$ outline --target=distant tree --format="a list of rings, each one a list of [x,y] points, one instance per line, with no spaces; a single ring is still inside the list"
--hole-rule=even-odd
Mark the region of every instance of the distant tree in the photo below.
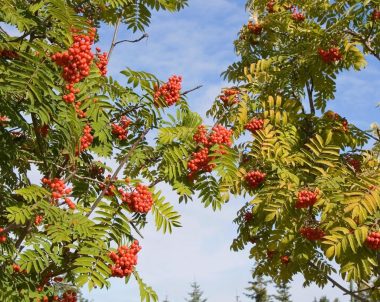
[[[276,284],[277,295],[273,295],[276,301],[283,302],[292,302],[291,297],[290,291],[290,287],[286,282],[282,282],[278,284]]]
[[[325,296],[321,297],[318,301],[315,297],[313,301],[314,302],[330,302],[330,300]],[[340,299],[336,298],[332,301],[335,302],[339,302],[339,300]]]
[[[200,290],[200,286],[199,285],[195,280],[191,285],[192,290],[189,294],[188,292],[189,298],[190,299],[184,299],[188,302],[206,302],[207,300],[208,299],[203,299],[202,294],[203,296],[203,291]]]
[[[243,294],[256,302],[270,302],[271,300],[269,295],[268,294],[266,286],[271,282],[267,280],[264,280],[263,276],[259,275],[257,277],[254,273],[253,276],[253,280],[249,281],[249,285],[250,286],[245,289],[249,292]]]

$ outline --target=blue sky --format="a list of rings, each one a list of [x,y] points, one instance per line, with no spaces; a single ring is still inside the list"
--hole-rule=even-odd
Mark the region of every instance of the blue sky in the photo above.
[[[205,87],[192,93],[189,97],[190,107],[203,116],[222,87],[228,85],[218,76],[230,64],[236,60],[233,48],[233,41],[242,24],[246,22],[248,16],[244,9],[244,0],[191,0],[189,7],[179,13],[155,13],[151,25],[148,29],[149,39],[133,44],[121,44],[114,51],[109,66],[109,73],[116,78],[123,80],[117,73],[126,67],[151,72],[164,80],[173,74],[183,75],[184,81],[183,85],[186,90],[201,84]],[[181,213],[183,228],[176,229],[172,235],[162,235],[156,232],[151,223],[144,231],[145,239],[140,241],[143,247],[139,259],[138,270],[143,279],[157,291],[161,302],[167,295],[171,302],[183,301],[190,289],[190,282],[197,280],[210,302],[222,302],[235,301],[235,296],[239,294],[241,302],[249,300],[241,295],[249,280],[252,261],[248,259],[248,251],[234,253],[230,251],[229,246],[236,233],[236,228],[232,221],[244,200],[235,200],[224,206],[221,212],[214,213],[211,209],[206,209],[196,200],[188,205],[178,204],[176,195],[167,187],[163,186],[167,199],[172,202]],[[362,72],[346,72],[339,77],[337,98],[329,103],[329,107],[362,128],[367,130],[372,122],[380,120],[376,106],[380,99],[380,78],[379,63],[370,58],[368,67]],[[96,302],[109,300],[115,302],[139,302],[139,295],[135,281],[125,285],[123,280],[114,279],[110,290],[95,290],[85,295]],[[329,286],[322,290],[314,286],[304,289],[302,276],[297,276],[292,284],[292,294],[294,302],[312,301],[315,296],[326,295],[332,299],[338,296],[342,302],[350,300],[339,291]],[[108,50],[113,30],[104,26],[101,30],[101,45],[104,50]],[[123,27],[119,35],[120,39],[138,38]]]

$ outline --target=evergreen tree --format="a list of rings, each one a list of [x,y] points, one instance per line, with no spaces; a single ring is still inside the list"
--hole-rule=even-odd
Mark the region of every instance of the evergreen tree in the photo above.
[[[200,290],[200,286],[199,285],[195,280],[191,285],[192,290],[189,294],[188,292],[189,298],[190,299],[184,299],[188,302],[206,302],[207,300],[208,299],[203,299],[202,294],[203,296],[203,291]]]
[[[330,302],[330,300],[325,296],[321,297],[318,301],[315,297],[313,301],[314,302]],[[336,298],[332,301],[335,302],[339,302],[339,300],[340,299]]]
[[[266,286],[271,281],[266,281],[261,275],[257,276],[253,274],[253,280],[249,281],[249,285],[250,286],[245,289],[249,292],[243,294],[256,302],[270,302],[271,300],[269,295],[268,294]]]
[[[286,302],[291,302],[291,295],[289,291],[290,290],[290,286],[285,282],[280,282],[282,283],[276,284],[277,294],[277,295],[272,296],[277,300],[275,301]]]

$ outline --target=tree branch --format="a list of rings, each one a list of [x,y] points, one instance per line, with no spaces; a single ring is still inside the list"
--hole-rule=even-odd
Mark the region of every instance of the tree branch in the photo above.
[[[358,39],[363,45],[373,56],[379,60],[380,60],[380,56],[374,49],[371,45],[367,37],[367,39],[358,33],[351,29],[348,29],[344,31],[344,32]]]
[[[93,212],[96,208],[102,199],[112,183],[112,182],[116,180],[117,176],[121,170],[127,162],[132,154],[138,146],[140,143],[145,137],[148,132],[149,132],[150,128],[146,128],[141,134],[140,136],[132,146],[128,153],[125,156],[120,163],[118,167],[113,174],[110,180],[110,181],[105,187],[95,201],[90,210],[87,214],[86,216],[89,217]]]
[[[369,302],[368,300],[362,297],[361,297],[350,290],[346,288],[340,284],[330,276],[326,274],[326,278],[333,284],[333,287],[336,287],[343,291],[344,293],[353,297],[359,301],[365,302]],[[314,269],[319,271],[319,268],[314,263],[310,261],[309,264]]]
[[[116,41],[119,28],[121,20],[121,17],[119,17],[116,22],[115,26],[112,40],[110,48],[108,52],[107,59],[109,60],[113,50],[115,46]]]
[[[196,86],[196,87],[186,91],[182,93],[182,95],[186,95],[190,93],[203,87],[203,85],[200,85]]]
[[[306,87],[308,95],[309,102],[310,108],[310,113],[313,115],[315,115],[315,110],[313,96],[313,91],[314,87],[313,86],[312,79],[310,83],[307,80],[306,84]]]
[[[144,33],[142,36],[134,40],[126,40],[128,39],[118,41],[114,43],[114,47],[115,46],[121,43],[127,42],[132,43],[136,43],[144,39],[144,38],[148,38],[149,37],[148,33]]]
[[[14,223],[11,224],[6,227],[1,231],[0,230],[0,234],[4,233],[8,233],[8,232],[21,227],[23,225],[18,225]]]

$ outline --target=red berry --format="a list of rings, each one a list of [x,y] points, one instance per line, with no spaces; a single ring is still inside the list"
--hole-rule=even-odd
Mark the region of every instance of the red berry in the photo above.
[[[125,140],[127,137],[128,131],[127,129],[131,122],[126,116],[124,116],[120,119],[120,123],[118,124],[113,123],[111,126],[112,128],[112,134],[114,134],[120,140]]]
[[[13,264],[12,267],[14,272],[20,272],[21,269],[19,265],[15,264]]]
[[[273,259],[273,258],[276,253],[276,251],[267,250],[267,253],[266,251],[268,259],[271,259],[269,260]]]
[[[305,16],[302,13],[294,11],[293,12],[291,17],[294,21],[298,22],[302,22],[305,20]]]
[[[223,94],[218,97],[223,101],[225,105],[231,105],[235,104],[239,102],[239,90],[237,89],[225,89],[224,91],[223,89]]]
[[[135,267],[137,264],[137,254],[141,249],[137,240],[136,240],[129,246],[121,246],[117,249],[117,253],[115,252],[110,252],[109,255],[110,259],[115,263],[111,267],[112,276],[122,278],[129,275],[133,272]]]
[[[290,257],[286,255],[284,255],[280,257],[280,259],[281,263],[287,265],[290,261]]]
[[[252,23],[252,21],[249,21],[247,25],[248,30],[254,34],[256,35],[260,35],[261,34],[263,29],[262,25],[257,23],[255,24]]]
[[[375,251],[380,250],[380,232],[371,232],[367,237],[365,241],[365,245],[370,249],[375,250]]]
[[[319,49],[318,52],[320,56],[324,62],[330,64],[334,62],[338,62],[338,61],[342,60],[342,56],[340,52],[339,48],[333,47],[327,50]]]
[[[247,222],[251,221],[253,218],[253,214],[250,212],[246,212],[244,215],[244,220]]]
[[[261,185],[265,180],[266,176],[266,174],[261,172],[262,171],[251,171],[246,174],[245,179],[249,186],[250,187],[254,189]]]
[[[268,13],[273,13],[275,12],[274,8],[275,4],[275,1],[269,1],[266,5],[266,6]]]
[[[152,206],[154,201],[153,200],[152,194],[147,186],[140,184],[139,183],[131,193],[126,192],[122,189],[119,189],[119,191],[122,196],[122,201],[127,204],[131,211],[137,213],[148,213],[150,210]]]
[[[170,77],[167,83],[164,84],[160,87],[155,87],[154,100],[157,105],[158,103],[158,99],[162,97],[165,101],[167,106],[170,106],[176,103],[180,100],[180,92],[182,87],[181,85],[182,81],[182,77],[181,76],[177,76],[173,75],[175,76]]]
[[[305,226],[307,227],[302,227],[299,232],[300,232],[301,236],[311,241],[316,241],[320,240],[326,235],[324,231],[317,227],[309,227]]]
[[[261,119],[259,119],[253,118],[250,122],[245,125],[245,129],[246,129],[253,133],[253,134],[257,132],[259,130],[263,129],[264,123],[265,122]]]
[[[295,206],[297,208],[307,208],[312,206],[317,202],[318,196],[318,192],[317,190],[313,191],[307,190],[303,190],[298,192],[298,197],[297,202]]]

